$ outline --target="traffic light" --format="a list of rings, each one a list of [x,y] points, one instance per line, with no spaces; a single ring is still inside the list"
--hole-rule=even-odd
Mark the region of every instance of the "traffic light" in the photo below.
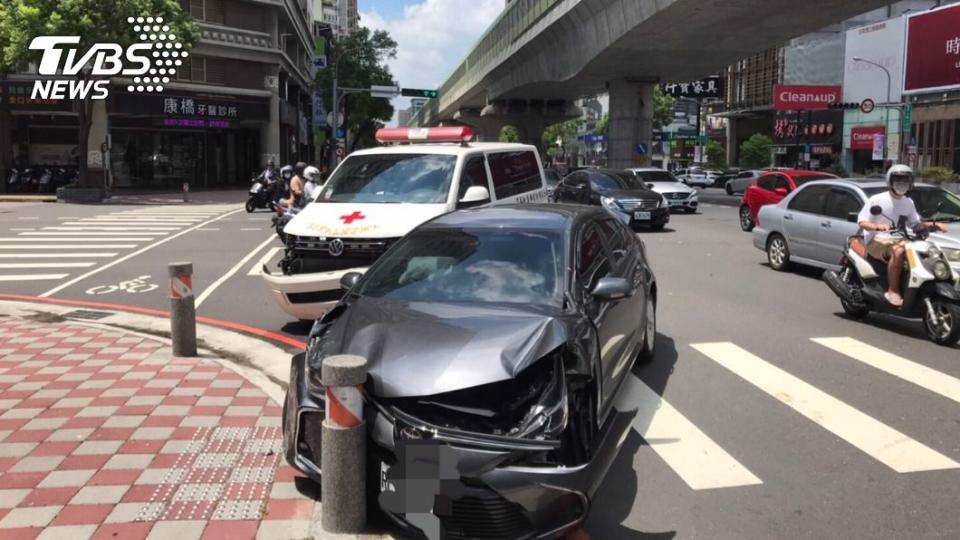
[[[434,98],[438,98],[438,90],[420,89],[403,88],[401,91],[401,96],[412,97]]]
[[[860,108],[860,104],[847,102],[847,103],[836,102],[828,103],[828,108],[835,110],[854,110]]]

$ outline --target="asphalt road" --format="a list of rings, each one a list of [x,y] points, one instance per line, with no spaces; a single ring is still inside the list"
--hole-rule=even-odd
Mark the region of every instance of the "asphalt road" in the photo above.
[[[960,350],[941,348],[926,341],[917,325],[872,316],[860,323],[842,317],[839,303],[811,269],[779,274],[765,265],[765,257],[738,228],[736,210],[705,198],[701,214],[674,216],[664,233],[643,233],[660,288],[658,356],[652,365],[637,368],[628,390],[641,411],[600,491],[586,528],[594,539],[674,538],[959,538],[960,522]],[[0,264],[94,263],[80,268],[29,268],[0,266],[0,292],[167,308],[166,263],[187,259],[195,265],[194,289],[202,300],[198,313],[302,337],[310,328],[292,321],[275,305],[255,271],[262,257],[281,244],[270,236],[269,213],[246,214],[240,208],[242,192],[194,197],[210,204],[72,206],[0,203]],[[127,240],[91,240],[68,232],[125,232]],[[121,282],[147,275],[143,285],[124,285],[135,292],[119,289]],[[95,244],[132,247],[86,248]],[[41,280],[28,278],[37,274],[53,274]],[[817,343],[819,338],[846,338]],[[108,228],[116,231],[74,230]]]

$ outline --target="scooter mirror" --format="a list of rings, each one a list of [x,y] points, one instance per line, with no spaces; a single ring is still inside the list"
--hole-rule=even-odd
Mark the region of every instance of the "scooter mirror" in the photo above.
[[[878,216],[882,214],[882,209],[879,205],[871,206],[870,213],[875,216]]]

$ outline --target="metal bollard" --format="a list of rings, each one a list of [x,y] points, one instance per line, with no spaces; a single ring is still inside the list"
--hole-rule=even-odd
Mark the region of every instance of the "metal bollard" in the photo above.
[[[183,200],[184,203],[189,202],[189,183],[185,182],[184,182],[182,186]]]
[[[192,287],[192,263],[187,262],[169,263],[168,270],[170,286],[171,310],[170,314],[172,347],[174,356],[183,357],[197,357],[196,332],[196,322],[194,298]]]
[[[334,355],[323,360],[321,377],[326,390],[326,417],[322,425],[321,475],[321,525],[325,531],[339,533],[362,533],[366,526],[366,428],[363,417],[363,399],[361,391],[367,376],[367,359],[354,355]]]

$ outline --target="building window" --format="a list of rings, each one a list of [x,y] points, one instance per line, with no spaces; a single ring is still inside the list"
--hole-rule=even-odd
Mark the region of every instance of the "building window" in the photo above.
[[[183,11],[190,13],[196,20],[218,24],[224,24],[224,0],[180,0],[180,5]]]
[[[194,82],[214,84],[225,84],[226,72],[225,63],[224,59],[218,58],[206,57],[194,55],[183,60],[183,65],[177,70],[176,77],[178,81]]]

